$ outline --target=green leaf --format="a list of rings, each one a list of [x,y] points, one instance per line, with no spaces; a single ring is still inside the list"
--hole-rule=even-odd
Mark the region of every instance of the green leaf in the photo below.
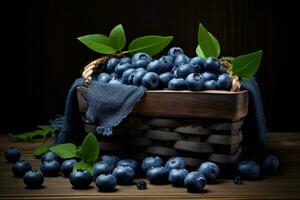
[[[196,54],[200,57],[206,58],[205,57],[205,56],[202,50],[199,45],[198,45],[196,49]]]
[[[82,160],[81,161],[75,164],[73,168],[74,169],[76,170],[81,169],[86,169],[92,176],[93,174],[93,164],[91,163],[86,162]]]
[[[78,158],[81,158],[82,156],[82,151],[81,146],[80,146],[76,148],[75,156]]]
[[[231,62],[236,58],[234,57],[229,56],[225,56],[221,58],[224,60],[226,60]]]
[[[53,146],[49,148],[50,150],[51,151],[60,157],[64,159],[71,158],[75,157],[76,146],[74,144],[70,143],[66,143],[64,144],[60,144]]]
[[[212,34],[208,32],[204,26],[200,23],[199,25],[198,32],[198,43],[201,50],[202,51],[205,58],[212,56],[214,57],[218,57],[220,53],[220,47],[218,41]]]
[[[38,125],[37,128],[44,130],[53,129],[48,125]]]
[[[161,51],[172,41],[173,37],[174,36],[164,36],[152,35],[148,35],[150,36],[146,36],[138,38],[132,41],[129,45],[127,53],[133,54],[137,52],[144,52],[152,56],[153,56],[157,54]]]
[[[91,34],[93,35],[89,35],[78,37],[77,39],[89,48],[95,51],[96,52],[104,54],[112,54],[116,52],[116,51],[112,46],[108,37],[104,35],[100,34]]]
[[[109,38],[111,44],[114,49],[118,50],[122,50],[125,46],[126,42],[126,38],[124,30],[122,25],[120,24],[118,25],[112,29],[110,33]]]
[[[85,138],[81,146],[81,157],[84,161],[93,163],[97,160],[99,153],[99,143],[97,139],[93,133],[89,133]]]
[[[259,67],[261,61],[262,55],[262,50],[259,50],[259,51],[245,55],[239,56],[232,60],[232,66],[233,70],[238,76],[244,80],[250,80],[252,76],[256,73]]]
[[[38,157],[45,153],[49,150],[49,147],[44,145],[45,146],[36,147],[38,148],[34,149],[33,154],[34,156]]]

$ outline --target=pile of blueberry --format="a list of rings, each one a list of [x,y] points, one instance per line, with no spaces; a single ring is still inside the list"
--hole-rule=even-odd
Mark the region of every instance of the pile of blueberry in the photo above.
[[[134,54],[132,58],[127,57],[121,58],[111,58],[107,63],[105,72],[99,74],[95,79],[99,81],[111,84],[123,84],[141,86],[141,85],[148,89],[162,89],[166,88],[172,90],[182,90],[186,89],[193,90],[230,90],[232,81],[225,67],[223,67],[218,59],[214,57],[210,57],[206,59],[199,57],[190,58],[186,56],[181,48],[177,47],[173,47],[168,52],[168,54],[161,57],[157,60],[147,54],[142,52]]]
[[[4,155],[8,163],[13,163],[12,170],[14,177],[23,178],[25,185],[29,188],[41,188],[44,181],[44,177],[49,177],[60,176],[60,172],[64,176],[69,178],[70,183],[74,188],[81,189],[88,188],[95,177],[96,185],[100,191],[110,192],[115,191],[117,185],[133,185],[137,173],[142,172],[152,184],[166,184],[170,183],[176,187],[186,187],[189,192],[203,192],[206,183],[215,183],[220,176],[220,169],[217,164],[210,162],[205,162],[201,163],[197,170],[188,172],[185,160],[180,157],[172,157],[164,164],[163,160],[157,156],[145,158],[140,166],[135,160],[129,159],[121,159],[117,156],[113,155],[103,155],[99,161],[94,164],[93,169],[93,176],[86,170],[76,170],[72,167],[78,162],[74,159],[63,160],[52,152],[48,152],[42,155],[40,170],[32,170],[32,165],[28,162],[23,160],[19,160],[21,156],[21,152],[15,147],[7,148]],[[242,179],[253,180],[259,178],[260,174],[271,175],[279,173],[279,161],[275,155],[269,154],[264,160],[260,167],[255,161],[243,161],[238,164],[237,174],[234,178],[234,183],[238,184],[242,184]],[[147,188],[146,181],[140,181],[136,183],[138,189],[143,190]]]

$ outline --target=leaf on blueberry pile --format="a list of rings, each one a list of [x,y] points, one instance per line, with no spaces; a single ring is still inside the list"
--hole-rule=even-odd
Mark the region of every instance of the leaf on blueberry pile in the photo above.
[[[77,39],[84,44],[84,45],[93,50],[96,52],[104,54],[112,54],[116,52],[116,49],[113,48],[109,38],[105,35],[99,34],[94,34],[90,35],[87,35],[79,37]]]
[[[112,47],[116,50],[120,51],[121,50],[125,47],[126,43],[126,38],[124,30],[122,25],[120,24],[119,24],[111,30],[109,37],[110,43]]]
[[[93,164],[88,162],[86,162],[82,160],[81,161],[75,164],[73,168],[73,169],[77,170],[78,169],[86,169],[92,176],[93,174]]]
[[[215,57],[218,57],[220,53],[220,46],[218,41],[211,33],[207,31],[205,27],[200,23],[199,25],[198,32],[198,45],[196,49],[196,53],[198,56],[206,58],[211,56]]]
[[[260,50],[255,52],[237,57],[232,60],[232,68],[234,72],[235,73],[241,78],[244,80],[250,80],[252,76],[256,73],[260,65],[261,60],[262,56],[262,50]]]
[[[85,161],[86,162],[94,163],[98,158],[99,154],[99,143],[97,139],[93,133],[89,133],[85,138],[82,144],[80,149],[81,159]]]
[[[146,36],[138,38],[134,40],[129,44],[127,53],[134,54],[138,52],[143,52],[148,54],[151,56],[153,56],[157,54],[161,51],[172,41],[173,37],[174,36],[164,36],[152,35],[148,35],[150,36]]]
[[[34,149],[33,154],[34,156],[38,157],[45,153],[49,150],[49,147],[45,145],[44,146],[36,147],[38,148]]]
[[[51,152],[52,151],[55,154],[64,159],[72,158],[75,157],[76,150],[76,146],[74,144],[70,143],[66,143],[64,144],[60,144],[53,146],[49,148]]]

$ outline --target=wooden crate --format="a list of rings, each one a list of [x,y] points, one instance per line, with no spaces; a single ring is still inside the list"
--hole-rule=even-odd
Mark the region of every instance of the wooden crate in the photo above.
[[[113,136],[99,136],[100,148],[102,153],[111,153],[126,157],[130,157],[141,161],[146,155],[157,155],[167,158],[171,156],[182,156],[187,162],[189,166],[197,166],[202,160],[208,160],[222,164],[232,164],[236,162],[242,150],[241,144],[243,137],[241,129],[243,124],[243,118],[247,115],[248,109],[248,92],[244,90],[237,92],[211,90],[209,91],[185,91],[154,90],[146,92],[145,96],[135,106],[133,111],[120,125],[113,129]],[[80,110],[84,116],[87,104],[77,89]],[[95,132],[96,125],[92,124],[85,124],[85,132]]]

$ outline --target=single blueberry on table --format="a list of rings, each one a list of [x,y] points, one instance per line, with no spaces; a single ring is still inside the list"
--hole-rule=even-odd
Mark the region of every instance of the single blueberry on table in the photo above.
[[[40,188],[42,185],[44,181],[44,177],[42,173],[40,171],[34,170],[36,171],[30,171],[26,172],[23,178],[23,181],[25,185],[29,188]]]
[[[185,79],[189,74],[194,73],[194,67],[190,64],[183,64],[179,66],[178,65],[177,72],[177,78],[183,78]]]
[[[186,55],[182,54],[179,55],[175,58],[174,65],[175,66],[177,67],[184,64],[188,64],[190,60],[189,59]]]
[[[140,190],[144,190],[147,189],[147,183],[144,181],[140,181],[136,183],[136,187]]]
[[[114,72],[114,70],[118,63],[119,64],[120,63],[120,59],[116,58],[110,58],[112,59],[108,60],[106,70],[109,74],[110,73]]]
[[[88,187],[91,183],[93,179],[92,175],[86,170],[84,169],[77,169],[72,171],[69,176],[69,180],[73,187],[76,188],[81,189],[88,188]]]
[[[61,170],[65,177],[68,177],[69,175],[73,170],[74,165],[78,162],[74,159],[69,159],[67,160],[66,160],[63,162],[61,166]]]
[[[218,72],[219,68],[220,68],[221,64],[218,58],[214,57],[208,57],[204,64],[204,67],[205,71],[209,72],[214,73]]]
[[[186,89],[186,87],[185,80],[182,78],[174,78],[170,80],[168,84],[168,89],[173,90],[181,90]]]
[[[169,173],[168,179],[169,181],[173,186],[178,187],[184,186],[184,182],[185,178],[189,172],[185,169],[172,169]]]
[[[219,76],[217,82],[217,88],[223,90],[230,90],[232,82],[232,81],[229,75],[227,74],[223,74]]]
[[[159,77],[160,81],[164,87],[168,87],[168,84],[170,80],[174,78],[174,77],[173,73],[169,72],[166,72],[159,75]]]
[[[163,184],[167,183],[168,179],[168,170],[164,167],[153,167],[149,169],[148,170],[146,174],[146,175],[149,180],[151,184]]]
[[[138,70],[133,74],[132,73],[132,77],[129,77],[129,81],[127,82],[131,83],[131,81],[133,85],[140,86],[142,83],[142,79],[145,74],[146,74],[146,70],[140,70],[136,69]]]
[[[128,69],[123,72],[122,78],[122,82],[125,84],[128,84],[128,77],[136,71],[135,69],[131,68]]]
[[[32,169],[31,164],[28,162],[24,160],[20,160],[22,161],[18,161],[12,166],[12,170],[14,177],[22,178],[26,172],[31,171]]]
[[[239,185],[243,184],[243,182],[241,176],[234,176],[233,181],[234,183]]]
[[[45,176],[51,177],[52,176],[57,176],[59,175],[60,167],[60,163],[58,161],[54,160],[50,161],[44,161],[41,165],[40,169],[41,171],[44,175]]]
[[[187,165],[185,160],[180,157],[174,157],[170,158],[166,163],[165,166],[168,171],[171,171],[173,169],[181,169],[186,168]]]
[[[185,83],[188,89],[193,90],[202,90],[204,87],[205,80],[201,74],[197,73],[192,73],[190,74],[189,74],[185,80]]]
[[[13,163],[14,163],[20,159],[21,155],[21,154],[20,150],[15,147],[10,147],[6,149],[4,153],[5,159],[8,161],[6,162]]]
[[[143,76],[142,80],[142,84],[145,88],[150,89],[154,89],[158,87],[159,83],[159,77],[157,73],[153,72],[148,72]]]
[[[128,185],[132,184],[135,177],[135,171],[131,167],[127,166],[118,165],[113,171],[112,175],[116,177],[117,181],[118,184],[123,185]]]
[[[265,175],[273,175],[278,173],[279,172],[280,164],[278,159],[275,155],[271,154],[267,156],[266,156],[263,162],[262,167],[263,171]]]
[[[258,178],[260,174],[260,168],[258,164],[254,161],[249,161],[245,160],[247,161],[243,161],[238,164],[238,174],[244,179],[248,179],[253,180]]]
[[[205,81],[204,85],[204,89],[209,90],[215,90],[217,87],[217,82],[214,80],[207,80],[209,81]]]
[[[204,175],[200,172],[196,171],[192,172],[190,172],[185,178],[184,182],[184,186],[187,188],[188,192],[198,193],[203,191],[206,184],[206,180]]]
[[[138,60],[144,60],[150,62],[152,61],[152,57],[149,55],[145,53],[141,52],[134,54],[132,58],[132,63],[136,62]]]
[[[46,153],[42,155],[41,160],[41,162],[48,161],[52,161],[54,160],[60,162],[61,160],[61,158],[52,152],[50,151],[48,152],[46,152]]]
[[[118,156],[114,155],[103,155],[102,157],[101,155],[101,160],[109,163],[115,166],[120,160],[120,158]]]
[[[184,53],[184,51],[179,47],[173,47],[169,49],[168,54],[170,56],[175,57],[179,55]]]
[[[96,179],[96,185],[100,191],[111,192],[116,190],[117,180],[113,175],[109,174],[105,175],[106,174],[103,174],[99,175]]]
[[[154,157],[149,157],[145,158],[142,162],[142,166],[141,166],[143,171],[145,172],[152,167],[161,167],[163,164],[163,162],[160,157],[156,156]]]
[[[208,183],[212,183],[216,182],[217,178],[218,179],[220,175],[220,170],[219,166],[212,162],[203,162],[199,167],[197,171],[201,172],[205,177]]]
[[[105,82],[103,83],[107,83],[111,80],[111,76],[107,73],[100,73],[98,77],[98,81]]]
[[[163,73],[166,67],[165,68],[164,63],[158,60],[154,60],[150,62],[147,66],[146,70],[149,72],[154,72],[158,74],[162,73],[162,71]]]
[[[93,167],[93,174],[95,178],[102,174],[111,174],[114,169],[114,165],[112,165],[112,164],[105,161],[100,161],[96,163],[95,163]]]

